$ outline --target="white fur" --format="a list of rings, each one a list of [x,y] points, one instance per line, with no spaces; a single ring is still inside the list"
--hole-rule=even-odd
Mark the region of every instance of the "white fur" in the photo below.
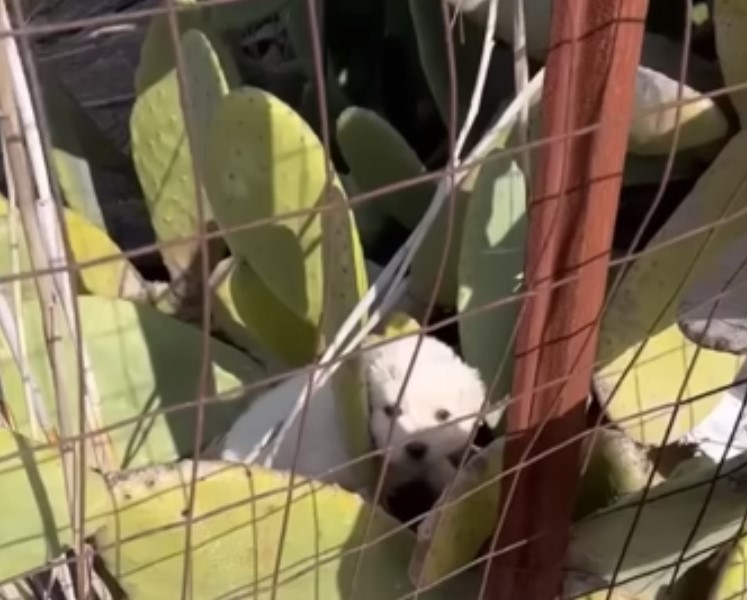
[[[425,336],[420,347],[414,365],[406,381],[408,370],[417,346],[418,337],[408,337],[367,351],[363,358],[369,384],[370,427],[377,448],[385,448],[392,420],[385,412],[386,407],[396,404],[403,383],[407,383],[399,406],[401,413],[395,418],[391,438],[391,460],[403,478],[425,476],[435,487],[442,488],[453,473],[449,459],[464,450],[485,397],[485,389],[477,371],[467,366],[448,345],[431,336]],[[414,441],[424,443],[428,447],[424,461],[414,461],[407,456],[406,445]],[[440,422],[436,415],[440,409],[449,411],[450,417],[446,423]]]
[[[465,365],[449,346],[431,336],[425,336],[400,403],[400,413],[394,419],[390,460],[392,485],[414,478],[424,478],[439,490],[449,481],[455,471],[448,458],[463,451],[484,399],[485,391],[477,371]],[[278,427],[291,411],[309,375],[302,373],[286,381],[258,398],[233,426],[225,438],[221,458],[230,461],[256,462],[277,470],[290,470],[301,422],[299,417],[292,425],[274,456],[257,449],[267,441],[268,430]],[[332,388],[329,382],[312,395],[306,415],[303,437],[296,467],[296,473],[333,482],[349,489],[358,489],[361,484],[350,469],[328,474],[329,470],[342,465],[350,460],[338,420]],[[361,364],[368,388],[371,434],[376,447],[384,448],[392,419],[384,409],[395,404],[419,338],[415,336],[389,342],[377,348],[369,348],[361,354]],[[421,442],[428,447],[423,460],[413,460],[404,448],[411,441]],[[450,422],[442,423],[436,418],[439,408],[450,412]]]

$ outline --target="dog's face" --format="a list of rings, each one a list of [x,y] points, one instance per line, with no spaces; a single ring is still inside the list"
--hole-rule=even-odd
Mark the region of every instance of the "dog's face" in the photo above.
[[[383,450],[390,441],[392,463],[410,472],[427,468],[429,464],[448,459],[462,452],[466,447],[484,400],[485,390],[477,371],[467,366],[449,347],[433,337],[424,338],[400,401],[396,404],[418,341],[413,337],[395,341],[369,351],[365,360],[369,399],[371,432],[377,447]],[[393,424],[391,439],[388,433]]]

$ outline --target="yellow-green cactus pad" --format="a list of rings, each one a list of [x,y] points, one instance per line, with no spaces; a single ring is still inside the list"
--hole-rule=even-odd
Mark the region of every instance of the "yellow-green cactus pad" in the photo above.
[[[465,228],[475,226],[467,223],[468,213],[479,177],[484,167],[492,163],[483,161],[492,151],[502,149],[507,145],[509,138],[515,131],[512,124],[494,132],[493,138],[478,156],[472,156],[478,163],[469,172],[458,187],[446,199],[413,259],[410,275],[411,294],[423,302],[429,302],[435,293],[436,304],[447,307],[455,307],[465,302],[465,296],[460,289],[463,285],[459,271],[463,268],[462,247],[466,244],[468,253],[474,250],[475,240],[465,239]],[[532,97],[530,121],[539,119],[536,104],[539,100],[539,92]],[[490,194],[490,174],[483,179],[481,194]],[[436,283],[443,260],[445,261],[441,285],[436,288]],[[513,218],[521,218],[515,212]],[[502,182],[512,181],[510,177]],[[479,209],[472,209],[474,220],[474,212]],[[490,227],[495,228],[495,224],[491,223]]]
[[[252,598],[290,600],[360,598],[374,600],[395,600],[413,592],[406,575],[406,563],[413,546],[413,535],[387,515],[366,505],[359,497],[333,487],[297,477],[291,503],[287,533],[283,538],[281,531],[289,477],[256,467],[203,462],[199,466],[195,492],[191,549],[192,597],[197,598]],[[193,465],[187,462],[169,467],[158,467],[126,475],[112,487],[119,512],[96,536],[97,545],[109,570],[114,574],[132,600],[173,597],[181,588],[184,574],[186,503]],[[466,598],[474,596],[474,580],[464,578],[421,595],[424,599],[451,598],[460,593]],[[354,596],[351,589],[358,550],[365,540],[370,544],[363,557]],[[369,517],[374,517],[370,535],[364,540],[364,525]],[[279,571],[275,570],[278,552],[282,551]],[[275,575],[277,587],[272,596]]]
[[[725,462],[719,480],[715,465],[699,468],[653,487],[647,494],[639,519],[638,511],[643,499],[643,491],[624,497],[613,505],[578,522],[573,527],[564,567],[598,576],[609,583],[614,575],[617,583],[634,596],[649,600],[665,597],[676,564],[680,564],[680,574],[704,558],[706,554],[733,537],[740,529],[747,497],[747,487],[726,475],[743,468],[746,459],[742,456]],[[624,548],[628,549],[618,570],[618,564]],[[714,489],[709,484],[716,480]]]
[[[138,272],[127,259],[114,241],[103,231],[69,209],[63,209],[64,221],[70,243],[74,264],[80,264],[103,259],[107,260],[96,264],[81,267],[77,272],[85,291],[95,295],[112,298],[122,297],[133,299],[143,298],[145,293],[143,282]],[[0,197],[0,274],[7,277],[12,273],[10,247],[10,229],[9,214],[10,206],[5,198]],[[16,226],[16,238],[19,242],[19,274],[29,274],[32,270],[30,259],[25,241],[25,231],[22,227],[19,214]],[[36,287],[33,277],[21,280],[21,298],[32,299],[37,297]],[[9,289],[13,284],[5,282],[1,287]]]
[[[194,404],[199,397],[199,381],[203,357],[200,330],[163,314],[151,307],[130,302],[82,295],[79,300],[82,334],[100,397],[100,409],[104,426],[118,426],[105,434],[111,442],[117,467],[122,468],[172,460],[192,451],[197,413]],[[210,345],[211,359],[211,380],[205,393],[205,420],[204,437],[206,441],[225,431],[249,405],[244,386],[265,376],[247,355],[213,339]],[[50,415],[57,415],[53,381],[48,361],[38,302],[34,300],[24,303],[23,310],[27,362]],[[4,397],[18,432],[33,436],[20,373],[3,338],[0,342],[0,377],[3,382]],[[64,358],[62,368],[75,375],[76,346],[64,329],[59,336]],[[78,398],[78,377],[68,377],[68,398]],[[69,417],[77,422],[77,403],[75,413]]]
[[[526,188],[524,175],[514,162],[507,158],[495,158],[481,167],[467,208],[459,262],[459,294],[457,306],[461,316],[459,323],[461,345],[466,362],[479,369],[483,381],[494,386],[492,401],[502,400],[510,391],[513,371],[513,334],[521,300],[507,300],[521,292],[524,263],[524,249],[527,225],[526,212]],[[501,305],[492,306],[502,301]]]
[[[0,581],[17,577],[42,566],[49,561],[60,557],[63,551],[72,545],[73,537],[59,448],[42,447],[16,433],[0,428],[0,487],[3,491],[2,511],[0,511]],[[88,472],[85,482],[86,506],[100,504],[108,495],[103,479],[96,473]],[[102,515],[93,511],[86,511],[86,533],[91,534],[96,526],[101,524],[98,520]]]
[[[721,554],[725,559],[722,563],[718,573],[717,580],[708,600],[741,600],[746,597],[747,593],[745,582],[747,578],[747,540],[742,531],[736,543],[731,542],[725,546],[724,550]]]
[[[321,214],[322,238],[322,248],[325,282],[325,307],[322,330],[327,341],[332,340],[349,315],[353,311],[368,289],[367,274],[357,230],[351,222],[352,216],[341,188],[332,187],[327,190],[327,209]],[[342,363],[332,377],[332,384],[337,404],[337,414],[345,435],[346,443],[350,455],[356,458],[363,457],[371,450],[370,431],[368,420],[369,408],[367,397],[367,388],[357,357]],[[367,483],[373,487],[375,474],[371,468],[369,460],[353,468],[362,485]],[[357,324],[356,333],[365,322],[362,318]]]
[[[682,85],[681,107],[678,114],[677,107],[679,82],[658,71],[639,65],[636,77],[636,90],[634,106],[634,114],[629,134],[629,151],[636,154],[668,154],[672,146],[675,132],[679,127],[678,151],[704,145],[724,138],[728,130],[728,124],[725,117],[713,100],[687,85]]]
[[[281,529],[289,476],[256,467],[204,461],[197,465],[197,480],[192,479],[193,462],[187,461],[104,475],[91,471],[86,472],[86,535],[95,537],[97,549],[107,568],[132,599],[171,598],[181,585],[183,574],[187,498],[194,481],[195,497],[192,534],[193,598],[246,597],[269,599],[278,551],[282,547],[276,599],[305,600],[309,595],[336,600],[350,597],[358,552],[365,541],[369,546],[362,557],[355,597],[374,600],[395,600],[414,591],[407,579],[406,564],[414,545],[413,535],[388,515],[365,504],[357,495],[297,477],[291,504],[289,526],[282,544]],[[0,517],[0,580],[12,579],[58,558],[73,543],[59,451],[55,448],[39,448],[7,430],[0,430],[0,484],[7,495]],[[422,594],[423,600],[445,600],[455,597],[476,598],[478,579],[468,573]],[[370,517],[373,525],[368,537],[364,539],[364,526]]]
[[[292,108],[263,90],[246,87],[231,91],[221,102],[214,117],[207,147],[207,184],[215,218],[225,231],[225,239],[233,254],[248,262],[270,291],[300,317],[318,326],[324,300],[320,209],[324,206],[327,183],[326,157],[322,146],[313,131]],[[341,187],[335,176],[332,186]]]
[[[576,502],[574,518],[578,519],[610,504],[621,496],[639,491],[645,488],[652,471],[653,466],[644,449],[623,433],[612,429],[599,429],[591,436],[585,438],[581,449],[585,468]],[[654,484],[660,483],[663,479],[656,473],[653,479]]]
[[[464,186],[457,189],[453,196],[453,206],[450,206],[452,198],[447,198],[418,249],[413,259],[410,272],[411,293],[421,301],[428,302],[435,293],[436,305],[451,308],[456,306],[459,286],[458,279],[458,268],[464,227],[471,191]],[[440,285],[436,286],[443,261],[444,263]]]
[[[480,551],[493,535],[499,513],[500,493],[504,438],[498,438],[472,458],[458,474],[451,490],[444,493],[419,527],[417,546],[409,567],[412,582],[426,585],[462,568],[477,558]],[[622,495],[643,489],[647,474],[641,456],[630,449],[629,441],[617,433],[602,431],[596,443],[592,468],[584,474],[578,508],[598,507]]]
[[[179,80],[173,57],[171,64],[162,76],[139,92],[131,114],[130,125],[133,159],[158,240],[164,243],[184,238],[182,243],[164,246],[161,250],[166,266],[175,280],[194,267],[199,246],[198,196],[196,192],[194,170],[196,163],[191,153],[180,96]],[[199,31],[191,30],[182,35],[182,45],[195,143],[204,153],[204,138],[215,107],[228,88],[220,63],[207,37]],[[157,44],[152,45],[144,44],[140,68],[143,73],[163,68],[163,49]],[[206,226],[212,219],[209,202],[203,202],[203,216]]]
[[[274,295],[267,288],[250,265],[245,260],[228,258],[218,265],[214,273],[222,272],[220,280],[216,282],[213,308],[217,326],[237,344],[250,351],[258,343],[270,353],[291,366],[302,366],[312,361],[316,354],[316,328],[299,317]]]
[[[393,312],[386,320],[383,324],[381,334],[382,338],[387,338],[392,339],[419,332],[421,328],[420,324],[416,320],[406,313],[400,312]]]
[[[745,589],[742,568],[743,556],[738,555],[744,550],[736,548],[732,542],[728,542],[708,553],[704,553],[704,558],[687,569],[681,569],[676,580],[667,590],[666,598],[673,600],[700,600],[704,598],[711,600],[744,600]],[[736,567],[736,571],[730,574],[736,575],[736,579],[731,579],[727,574],[731,571],[731,567]],[[731,551],[736,551],[737,555],[733,555]],[[736,545],[741,547],[741,542]]]
[[[648,252],[635,261],[626,274],[603,319],[598,349],[598,366],[594,379],[598,394],[609,415],[635,440],[647,444],[657,445],[665,443],[663,435],[673,414],[673,406],[679,397],[694,400],[680,405],[670,441],[678,438],[708,415],[720,398],[721,393],[712,391],[730,385],[743,363],[743,357],[701,349],[684,336],[677,322],[680,299],[690,282],[706,271],[729,243],[743,235],[747,220],[745,216],[734,216],[747,207],[747,188],[743,185],[747,170],[744,159],[747,148],[747,133],[741,131],[729,142],[682,203],[649,243]],[[674,242],[675,238],[721,220],[728,219],[728,223],[718,226],[709,239],[709,231],[702,231]]]
[[[427,585],[439,580],[476,559],[482,545],[492,537],[497,521],[500,498],[500,475],[503,463],[504,439],[496,440],[471,459],[457,475],[451,489],[444,492],[418,529],[418,542],[409,567],[411,581],[416,585]]]

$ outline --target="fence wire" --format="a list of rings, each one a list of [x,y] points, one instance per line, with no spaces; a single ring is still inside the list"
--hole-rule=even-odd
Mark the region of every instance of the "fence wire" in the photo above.
[[[744,188],[740,118],[743,114],[737,43],[747,24],[730,0],[649,0],[645,23],[624,23],[625,0],[604,2],[610,22],[646,29],[635,81],[603,80],[610,87],[635,86],[635,102],[615,117],[566,133],[544,135],[551,118],[536,111],[554,100],[542,80],[560,87],[549,41],[561,31],[560,16],[588,25],[594,2],[498,0],[160,0],[8,0],[0,3],[0,107],[3,161],[0,284],[1,445],[0,598],[324,598],[388,600],[411,598],[739,598],[746,594],[742,551],[747,505],[741,442],[745,389],[739,294],[747,248],[740,233]],[[581,231],[579,241],[531,238],[544,207],[558,200],[539,195],[555,150],[623,128],[628,134],[624,165],[597,181],[587,172],[581,187],[621,186],[612,240],[588,262],[607,265],[602,311],[579,315],[578,306],[595,306],[584,263],[560,273],[576,246],[597,248],[600,231]],[[534,331],[542,343],[538,372],[557,372],[552,346],[579,349],[550,335],[569,330],[578,315],[597,349],[592,364],[564,355],[567,371],[528,389],[514,370]],[[551,437],[585,368],[594,374],[571,402],[583,409],[584,426],[562,441]],[[563,452],[573,457],[573,482],[517,478]],[[532,323],[538,307],[564,293],[576,289],[576,304]],[[527,272],[561,244],[552,273]],[[571,109],[602,102],[589,83],[589,97],[574,99]],[[501,587],[500,565],[514,573],[511,591]],[[506,530],[536,533],[506,542]],[[582,194],[565,180],[562,197]],[[524,414],[533,430],[516,429]],[[575,66],[598,63],[584,55]]]

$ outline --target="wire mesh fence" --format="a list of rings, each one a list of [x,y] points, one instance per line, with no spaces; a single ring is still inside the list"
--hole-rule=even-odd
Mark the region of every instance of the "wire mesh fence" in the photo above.
[[[747,512],[743,295],[745,153],[747,10],[736,0],[107,0],[8,0],[0,3],[0,107],[3,165],[0,251],[0,598],[544,599],[725,599],[745,596],[742,536]]]

